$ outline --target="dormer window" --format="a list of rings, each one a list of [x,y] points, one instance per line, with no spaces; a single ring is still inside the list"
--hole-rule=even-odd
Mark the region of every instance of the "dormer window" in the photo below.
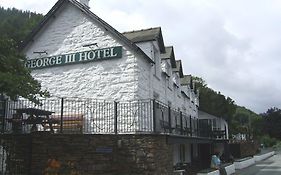
[[[161,63],[162,72],[167,76],[170,76],[171,66],[168,62],[167,60],[163,60]]]
[[[179,75],[176,73],[175,72],[173,78],[173,82],[178,88],[179,86]]]

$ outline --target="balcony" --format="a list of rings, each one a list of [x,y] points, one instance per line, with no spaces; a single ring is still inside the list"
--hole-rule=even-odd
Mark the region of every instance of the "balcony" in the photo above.
[[[0,101],[0,134],[28,134],[34,132],[48,132],[51,134],[161,134],[174,136],[195,137],[199,137],[217,139],[226,139],[225,130],[218,129],[216,130],[205,129],[211,127],[200,127],[199,120],[181,111],[176,110],[165,104],[154,100],[139,100],[127,102],[113,102],[88,99],[57,98],[55,99],[44,99],[40,100],[40,104],[35,104],[27,100],[9,101]]]

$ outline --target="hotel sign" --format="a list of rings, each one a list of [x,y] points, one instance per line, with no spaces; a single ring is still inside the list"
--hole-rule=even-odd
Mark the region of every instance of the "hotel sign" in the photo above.
[[[116,58],[121,58],[122,56],[122,46],[116,46],[118,47],[113,47],[100,49],[87,51],[75,53],[61,55],[48,57],[27,60],[26,65],[27,68],[34,69],[49,67],[65,65],[72,64],[89,62],[94,61],[109,59]]]

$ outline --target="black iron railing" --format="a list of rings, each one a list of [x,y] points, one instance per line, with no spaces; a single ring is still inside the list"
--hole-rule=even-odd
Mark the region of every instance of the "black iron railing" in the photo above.
[[[113,134],[148,133],[179,135],[194,137],[198,137],[202,136],[209,137],[214,137],[211,135],[204,135],[204,132],[198,128],[198,119],[194,118],[182,111],[176,110],[165,104],[154,100],[140,100],[125,102],[112,102],[89,99],[56,98],[52,99],[44,99],[40,100],[40,104],[36,104],[27,100],[9,101],[0,101],[0,133],[19,133],[23,134],[35,132],[65,133],[96,134]]]

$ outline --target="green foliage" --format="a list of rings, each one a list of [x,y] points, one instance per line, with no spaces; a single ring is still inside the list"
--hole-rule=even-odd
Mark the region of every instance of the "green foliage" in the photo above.
[[[43,15],[34,13],[28,11],[24,11],[18,10],[14,8],[10,9],[11,8],[5,9],[2,7],[0,7],[0,32],[2,37],[5,37],[13,39],[18,44],[24,39],[31,30],[43,17]]]
[[[226,97],[219,92],[217,92],[207,86],[206,82],[202,78],[196,77],[192,78],[200,92],[200,105],[199,109],[206,112],[219,117],[223,117],[228,122],[230,134],[236,134],[240,133],[247,134],[249,139],[250,136],[252,136],[255,138],[262,135],[262,131],[261,129],[263,125],[262,117],[247,108],[236,105],[234,101],[230,97]]]
[[[262,125],[262,118],[261,116],[246,108],[245,107],[237,106],[236,109],[231,125],[231,133],[234,134],[240,133],[247,134],[248,138],[251,136],[254,138],[258,137],[262,135],[262,129],[261,131]]]
[[[276,139],[281,139],[281,109],[280,109],[273,107],[275,108],[269,108],[267,112],[262,114],[264,122],[263,125],[263,131],[269,135],[271,137],[278,138]]]
[[[259,139],[259,140],[262,145],[263,143],[265,147],[271,147],[277,144],[277,139],[275,138],[273,138],[268,135],[263,135],[265,136],[261,136]]]
[[[236,107],[235,103],[230,97],[226,97],[219,92],[217,92],[208,87],[207,86],[206,82],[201,78],[197,77],[193,77],[193,80],[195,83],[196,88],[200,90],[199,98],[200,100],[199,109],[213,115],[226,119],[226,121],[231,122],[234,112],[235,114]]]
[[[26,68],[24,64],[25,60],[25,56],[18,51],[17,46],[27,35],[37,23],[41,20],[43,16],[38,14],[32,13],[27,11],[23,12],[14,8],[12,9],[5,9],[0,6],[0,34],[1,32],[0,42],[0,93],[8,96],[14,100],[19,96],[26,98],[34,102],[38,102],[37,97],[42,96],[48,96],[48,93],[45,91],[41,91],[41,84],[30,75],[30,71]]]
[[[273,147],[273,149],[277,151],[281,151],[281,141],[278,141]]]
[[[19,96],[26,98],[34,102],[37,102],[37,95],[42,96],[48,96],[48,93],[45,91],[41,91],[41,86],[38,81],[33,78],[30,74],[30,72],[24,65],[25,57],[19,53],[15,47],[15,44],[12,39],[0,38],[0,63],[1,61],[0,68],[0,93],[8,96],[14,100]]]

